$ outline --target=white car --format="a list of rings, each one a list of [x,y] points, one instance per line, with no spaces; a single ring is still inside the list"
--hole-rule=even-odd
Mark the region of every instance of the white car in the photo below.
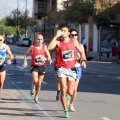
[[[23,38],[19,40],[16,42],[16,45],[21,46],[29,46],[30,42],[30,39],[28,38]]]

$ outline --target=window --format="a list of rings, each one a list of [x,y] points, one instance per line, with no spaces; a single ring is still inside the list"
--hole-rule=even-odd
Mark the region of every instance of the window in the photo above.
[[[47,13],[47,4],[45,3],[38,3],[38,13],[42,13],[40,12],[44,13]]]
[[[47,2],[49,0],[38,0],[38,2]]]

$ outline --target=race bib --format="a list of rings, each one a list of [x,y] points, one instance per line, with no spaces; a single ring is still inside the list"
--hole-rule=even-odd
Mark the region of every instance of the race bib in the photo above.
[[[36,56],[35,59],[35,64],[42,64],[42,61],[41,56]]]
[[[63,61],[70,61],[74,60],[74,51],[72,50],[68,50],[70,51],[62,51],[62,57]]]

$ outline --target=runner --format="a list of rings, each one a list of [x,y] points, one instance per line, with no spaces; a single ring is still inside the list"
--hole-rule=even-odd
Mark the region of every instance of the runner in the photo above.
[[[59,67],[60,61],[59,62],[60,58],[59,50],[56,46],[55,48],[56,54],[54,65],[55,70],[57,77],[57,91],[56,100],[59,101],[61,96],[61,93],[60,90],[61,92],[60,81],[58,77],[57,72]],[[50,50],[51,56],[52,58],[53,49],[51,52]]]
[[[73,112],[75,112],[75,107],[74,109],[73,103],[75,99],[76,98],[78,85],[82,74],[82,70],[80,58],[80,55],[76,49],[75,52],[77,57],[77,61],[75,65],[76,71],[76,75],[75,88],[73,95],[71,98],[69,106],[69,110]],[[78,34],[76,30],[74,29],[73,28],[70,32],[70,37],[77,40],[78,38]],[[81,49],[84,53],[85,54],[83,45],[81,43],[80,46]]]
[[[51,50],[55,48],[55,46],[58,46],[59,51],[60,55],[60,59],[61,63],[60,64],[60,68],[58,68],[58,76],[60,80],[61,88],[61,101],[63,106],[64,112],[63,117],[68,118],[69,118],[69,115],[66,102],[66,95],[67,93],[72,97],[74,91],[76,75],[74,65],[75,67],[76,60],[75,51],[74,53],[75,47],[79,53],[80,53],[82,62],[82,66],[86,67],[86,58],[84,53],[81,49],[77,40],[73,40],[72,38],[69,38],[69,33],[70,35],[69,28],[67,27],[62,27],[62,29],[57,31],[57,33],[49,44],[48,47],[49,50]],[[62,38],[59,41],[57,40],[60,36]],[[68,86],[68,88],[66,91],[66,86]],[[68,79],[68,83],[67,81]]]
[[[52,62],[51,57],[46,45],[43,44],[44,40],[42,35],[40,34],[38,34],[35,39],[35,44],[30,46],[24,55],[24,62],[22,66],[24,68],[28,67],[27,66],[27,57],[30,52],[32,52],[31,59],[31,67],[32,79],[33,79],[32,83],[32,87],[31,91],[34,91],[35,92],[35,96],[34,99],[35,103],[39,103],[38,98],[39,93],[41,88],[41,84],[44,77],[45,71],[45,66],[46,54],[48,58],[47,57],[48,62],[49,60],[50,66]]]
[[[7,59],[7,64],[11,64],[11,60],[13,59],[13,56],[11,51],[9,47],[9,46],[2,42],[4,42],[4,36],[2,35],[0,35],[0,91],[2,91],[4,82],[6,75],[6,62],[5,64],[6,56],[6,51],[8,53],[9,57],[8,61]]]

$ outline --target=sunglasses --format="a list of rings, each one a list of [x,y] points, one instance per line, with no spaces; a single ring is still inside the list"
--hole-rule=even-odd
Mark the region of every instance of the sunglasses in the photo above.
[[[36,39],[39,40],[44,40],[42,39]]]
[[[77,34],[71,34],[72,37],[79,35]]]

